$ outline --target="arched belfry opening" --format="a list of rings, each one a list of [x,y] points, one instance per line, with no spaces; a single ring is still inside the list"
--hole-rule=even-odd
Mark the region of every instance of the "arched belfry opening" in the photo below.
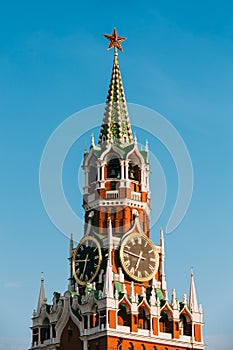
[[[142,160],[135,151],[134,153],[130,154],[130,155],[128,158],[129,165],[128,166],[128,178],[133,181],[137,182],[139,185],[141,182],[141,174],[142,164]]]
[[[149,313],[147,309],[145,307],[141,306],[140,305],[138,312],[138,328],[142,329],[146,329],[149,330],[150,328],[150,324]]]
[[[185,315],[181,315],[180,318],[180,327],[181,333],[182,335],[191,336],[192,334],[192,326],[190,321],[189,323],[188,317]]]
[[[43,322],[41,329],[41,341],[42,343],[47,340],[50,339],[50,323],[48,318],[46,317]]]
[[[172,333],[172,321],[170,320],[168,311],[164,310],[161,312],[161,316],[159,320],[160,330],[160,332],[168,333]]]
[[[113,179],[120,179],[121,175],[121,170],[119,158],[115,157],[110,159],[107,165],[107,178]]]
[[[117,315],[117,320],[119,325],[126,326],[130,327],[131,326],[131,322],[130,311],[129,307],[126,303],[122,302],[124,303],[120,303]]]

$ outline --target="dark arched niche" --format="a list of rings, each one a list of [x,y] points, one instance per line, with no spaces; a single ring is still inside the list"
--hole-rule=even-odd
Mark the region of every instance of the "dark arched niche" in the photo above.
[[[70,317],[62,333],[60,343],[60,350],[83,350],[83,343],[80,339],[80,332],[78,328],[74,323]]]

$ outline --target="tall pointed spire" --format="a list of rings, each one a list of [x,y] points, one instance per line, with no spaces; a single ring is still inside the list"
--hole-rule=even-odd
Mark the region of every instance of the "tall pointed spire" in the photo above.
[[[132,142],[132,133],[126,102],[122,81],[118,59],[118,49],[122,51],[122,48],[120,42],[127,39],[126,38],[120,37],[118,35],[115,28],[114,29],[112,35],[104,35],[109,41],[110,39],[109,49],[114,47],[114,58],[111,79],[107,97],[103,120],[99,138],[99,143],[108,142],[112,139],[114,143],[123,144],[127,144]]]
[[[37,308],[37,312],[39,315],[41,307],[44,303],[46,301],[44,287],[44,275],[42,271],[41,280],[41,285],[39,295]]]
[[[191,274],[190,290],[189,295],[189,305],[188,303],[189,309],[193,312],[198,312],[198,304],[197,300],[196,291],[194,280],[194,276],[193,271],[192,269]]]

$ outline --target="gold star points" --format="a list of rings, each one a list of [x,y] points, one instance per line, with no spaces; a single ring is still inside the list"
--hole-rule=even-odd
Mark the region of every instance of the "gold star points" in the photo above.
[[[116,48],[115,47],[121,51],[123,51],[123,49],[121,45],[121,42],[125,41],[128,38],[118,36],[116,29],[117,28],[114,28],[112,34],[110,35],[104,34],[104,38],[105,36],[110,42],[108,48],[108,50],[112,48],[112,47]]]

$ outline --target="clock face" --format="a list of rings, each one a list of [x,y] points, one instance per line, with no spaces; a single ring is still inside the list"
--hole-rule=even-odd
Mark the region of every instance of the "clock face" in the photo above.
[[[129,235],[122,241],[120,251],[120,257],[121,263],[125,272],[133,279],[140,282],[147,281],[153,278],[156,273],[158,269],[159,261],[159,256],[156,247],[146,235],[138,233],[133,233]]]
[[[95,278],[99,270],[102,259],[101,248],[99,243],[94,237],[90,236],[85,236],[80,242],[76,248],[73,254],[72,263],[73,274],[77,283],[81,285],[85,285],[88,283],[92,282]]]

